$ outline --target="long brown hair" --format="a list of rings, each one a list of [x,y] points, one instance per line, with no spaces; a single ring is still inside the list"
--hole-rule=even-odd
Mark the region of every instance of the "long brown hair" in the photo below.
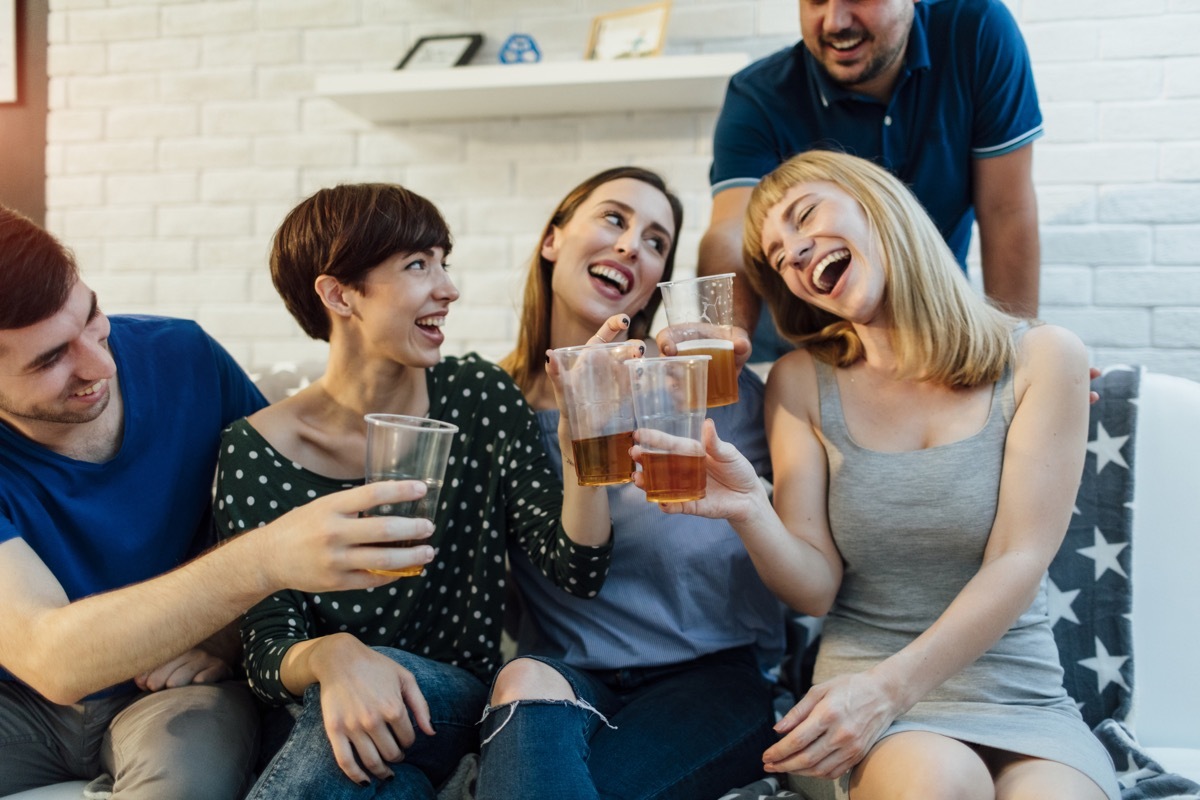
[[[550,329],[552,301],[552,277],[553,263],[542,257],[542,244],[554,227],[563,227],[570,221],[579,207],[601,186],[612,181],[629,178],[643,182],[658,190],[667,198],[672,210],[675,226],[672,239],[677,239],[683,220],[683,207],[680,199],[668,189],[662,176],[641,167],[623,166],[605,170],[586,179],[570,191],[560,202],[539,236],[530,264],[524,290],[516,348],[498,363],[508,372],[523,391],[529,392],[544,368],[544,355],[550,344]],[[645,338],[661,300],[661,291],[656,288],[643,309],[631,316],[629,338]],[[676,249],[674,240],[665,260],[661,281],[669,281],[672,275]]]
[[[797,298],[787,287],[781,275],[766,262],[762,248],[762,227],[768,213],[795,185],[820,181],[835,184],[859,203],[880,246],[886,285],[883,301],[893,324],[892,342],[902,375],[945,385],[967,387],[997,381],[1016,351],[1012,333],[1019,320],[992,306],[971,287],[927,213],[907,187],[887,171],[864,159],[833,151],[813,150],[794,156],[763,179],[751,195],[743,233],[743,255],[748,279],[767,303],[783,336],[823,361],[838,366],[849,366],[863,356],[863,346],[851,323]]]

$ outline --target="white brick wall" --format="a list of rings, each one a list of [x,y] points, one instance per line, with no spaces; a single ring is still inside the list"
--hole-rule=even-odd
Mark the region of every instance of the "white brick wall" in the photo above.
[[[681,273],[694,271],[696,247],[710,208],[706,177],[715,112],[631,114],[374,126],[311,91],[319,74],[391,69],[419,36],[478,29],[488,37],[475,62],[490,62],[511,31],[531,32],[550,61],[580,58],[593,15],[637,3],[612,0],[459,0],[454,3],[394,0],[53,0],[51,12],[48,225],[72,246],[108,310],[180,314],[198,319],[244,363],[320,358],[325,348],[306,340],[281,307],[266,273],[270,234],[290,206],[317,188],[344,181],[402,181],[440,204],[455,233],[454,271],[463,293],[449,324],[447,353],[473,349],[495,358],[514,340],[520,278],[536,234],[555,200],[580,178],[616,163],[636,162],[662,171],[682,196],[688,213],[677,259]],[[1200,1],[1188,0],[1023,0],[1012,3],[1033,56],[1048,133],[1034,148],[1043,251],[1043,316],[1078,332],[1100,365],[1127,361],[1200,380]],[[760,56],[796,39],[795,0],[674,0],[667,50],[674,53],[740,51]]]

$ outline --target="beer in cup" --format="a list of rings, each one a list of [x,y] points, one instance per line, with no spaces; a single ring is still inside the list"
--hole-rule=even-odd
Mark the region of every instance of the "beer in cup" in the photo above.
[[[634,416],[628,373],[623,364],[627,359],[638,357],[640,345],[628,342],[616,342],[554,349],[550,355],[557,365],[563,391],[578,485],[599,486],[631,482],[635,467],[628,451],[633,445]]]
[[[394,516],[434,520],[451,446],[459,427],[438,420],[397,414],[367,414],[366,482],[389,480],[415,480],[423,482],[427,488],[426,495],[416,500],[377,506],[366,513],[373,516]],[[376,573],[402,577],[413,577],[421,574],[424,566],[418,565],[398,570],[371,570]],[[425,541],[398,541],[379,546],[410,547]]]
[[[733,272],[719,275],[660,283],[669,328],[679,355],[708,355],[712,359],[708,368],[707,407],[715,407],[735,403],[738,398],[737,372],[732,340],[733,314]]]
[[[627,362],[638,431],[638,442],[642,451],[641,463],[646,500],[654,502],[679,502],[704,498],[706,489],[705,452],[702,437],[706,408],[707,374],[712,360],[707,354],[669,357],[634,359]]]

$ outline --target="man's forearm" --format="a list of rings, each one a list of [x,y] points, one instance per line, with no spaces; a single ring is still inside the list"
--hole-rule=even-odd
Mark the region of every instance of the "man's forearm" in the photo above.
[[[985,225],[981,221],[980,230],[983,283],[986,295],[1004,310],[1018,316],[1032,318],[1038,314],[1040,279],[1040,247],[1035,210],[1031,215],[1025,213],[1006,215]]]
[[[738,276],[734,282],[734,324],[752,333],[757,324],[761,308],[760,298],[750,285],[744,274],[742,254],[742,232],[743,218],[750,194],[749,188],[727,190],[714,197],[713,216],[709,228],[702,237],[699,248],[697,270],[698,275],[706,276],[733,272]]]
[[[381,481],[333,493],[292,510],[266,526],[249,531],[177,569],[141,583],[70,602],[60,583],[22,538],[0,543],[0,648],[0,664],[54,702],[67,703],[155,668],[208,638],[272,592],[288,587],[313,593],[379,587],[395,579],[386,573],[431,562],[434,550],[423,542],[406,547],[374,546],[422,539],[431,532],[431,522],[417,518],[362,516],[361,512],[382,504],[412,501],[424,487],[416,481]]]
[[[1032,178],[1033,148],[1031,144],[1004,155],[974,161],[972,167],[975,186],[973,198],[979,230],[984,289],[987,296],[1003,309],[1018,316],[1034,317],[1039,309],[1040,251],[1036,194]]]
[[[158,578],[33,613],[24,653],[4,665],[52,701],[66,704],[152,669],[215,635],[271,589],[255,571],[255,549],[249,537],[242,537]]]

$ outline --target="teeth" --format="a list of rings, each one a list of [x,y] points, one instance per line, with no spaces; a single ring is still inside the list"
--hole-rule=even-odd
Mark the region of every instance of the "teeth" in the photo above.
[[[622,294],[627,293],[629,286],[629,282],[626,276],[620,271],[611,267],[600,265],[589,267],[589,273],[609,280],[615,283],[618,287]]]
[[[87,396],[93,394],[100,389],[104,382],[103,379],[91,386],[77,392],[72,396],[79,396],[77,397]]]
[[[830,46],[837,50],[849,50],[861,43],[864,39],[860,36],[851,40],[833,41],[829,42]]]
[[[812,280],[814,284],[821,288],[826,290],[833,287],[825,287],[821,282],[822,275],[826,268],[832,264],[849,258],[850,256],[848,249],[840,249],[829,254],[819,262],[814,268],[812,274]]]
[[[424,326],[439,327],[443,326],[445,322],[445,316],[432,316],[416,320],[416,324]]]

